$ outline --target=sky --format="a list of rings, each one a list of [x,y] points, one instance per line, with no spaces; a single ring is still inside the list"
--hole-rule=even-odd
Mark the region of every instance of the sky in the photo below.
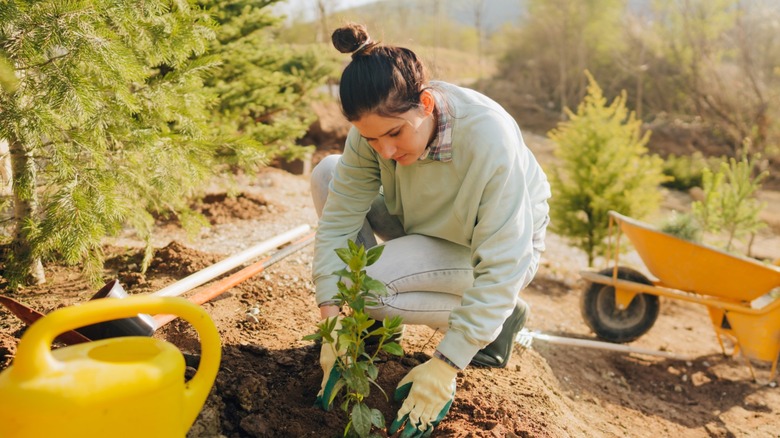
[[[315,18],[316,14],[316,4],[317,0],[285,0],[274,5],[273,10],[285,15],[290,19],[296,18],[297,19],[310,20]],[[326,4],[335,6],[337,10],[350,8],[377,1],[375,0],[326,0]]]

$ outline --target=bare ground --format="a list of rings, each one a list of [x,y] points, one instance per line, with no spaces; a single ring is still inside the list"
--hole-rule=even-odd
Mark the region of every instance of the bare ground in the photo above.
[[[774,382],[756,384],[743,360],[722,355],[704,307],[672,300],[662,300],[660,318],[648,333],[630,345],[679,354],[679,360],[538,342],[529,349],[517,347],[507,369],[468,369],[459,375],[456,402],[433,436],[464,437],[780,437],[780,390]],[[321,379],[317,347],[301,338],[313,331],[318,318],[310,275],[312,252],[309,246],[204,305],[219,328],[223,344],[222,367],[206,404],[188,436],[193,437],[271,437],[340,436],[347,421],[338,408],[326,413],[312,406]],[[224,188],[215,185],[201,207],[213,224],[207,232],[190,237],[174,223],[161,224],[154,263],[146,276],[139,274],[140,246],[130,233],[106,242],[106,279],[117,278],[131,294],[153,292],[193,272],[301,224],[317,225],[306,178],[269,168],[257,178],[243,181],[238,198],[227,197]],[[523,295],[533,308],[527,328],[559,336],[594,339],[580,315],[579,301],[585,285],[576,273],[586,265],[584,256],[552,234],[540,273]],[[45,313],[63,305],[85,301],[95,292],[79,276],[77,267],[48,266],[49,283],[20,292],[13,297]],[[407,355],[402,358],[384,357],[380,365],[380,384],[389,395],[403,375],[433,352],[440,335],[425,327],[408,327],[402,344]],[[0,369],[10,364],[24,327],[12,314],[0,307]],[[198,354],[198,341],[191,327],[177,320],[153,335],[171,341],[188,354]],[[369,404],[382,410],[389,423],[399,406],[374,389]],[[756,246],[769,257],[779,257],[776,232],[767,231]],[[684,208],[688,199],[682,195],[668,196],[667,209]],[[768,368],[759,365],[756,371],[765,376]]]

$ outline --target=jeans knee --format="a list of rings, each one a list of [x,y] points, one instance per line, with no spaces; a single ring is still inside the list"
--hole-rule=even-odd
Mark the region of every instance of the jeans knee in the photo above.
[[[332,178],[333,173],[341,155],[336,154],[332,155],[329,155],[323,158],[313,169],[311,175],[311,180],[312,186],[324,182],[327,184]]]
[[[329,184],[332,179],[335,168],[341,156],[336,154],[327,156],[318,163],[312,171],[310,178],[311,193],[318,216],[321,216],[325,201],[327,198]]]

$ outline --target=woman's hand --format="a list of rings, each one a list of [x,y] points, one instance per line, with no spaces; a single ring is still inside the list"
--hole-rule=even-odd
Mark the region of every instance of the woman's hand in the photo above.
[[[337,332],[341,327],[341,317],[337,306],[325,306],[335,308],[335,315],[329,316],[323,316],[323,319],[328,318],[328,324],[333,323],[333,327],[330,333],[334,341],[329,343],[326,339],[322,339],[320,358],[320,365],[323,371],[323,378],[320,390],[315,401],[315,406],[318,406],[327,411],[330,410],[333,396],[339,391],[341,385],[340,380],[341,374],[336,364],[337,358],[345,353],[344,349],[337,349]],[[332,313],[333,308],[325,311],[323,306],[320,311],[323,315]],[[334,322],[331,318],[335,318]]]
[[[320,307],[321,317],[321,319],[323,319],[331,317],[338,316],[340,312],[340,308],[338,306],[332,305],[324,305]]]
[[[428,436],[439,423],[447,414],[454,399],[456,387],[456,378],[458,370],[440,359],[435,357],[411,370],[398,385],[395,394],[396,401],[405,400],[398,412],[396,420],[392,423],[389,431],[391,435],[402,429],[401,437],[407,438]]]

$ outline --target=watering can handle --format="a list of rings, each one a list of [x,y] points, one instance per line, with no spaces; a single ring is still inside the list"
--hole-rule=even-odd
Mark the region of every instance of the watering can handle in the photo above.
[[[44,372],[60,367],[60,362],[51,354],[51,344],[57,335],[83,326],[105,321],[136,316],[140,313],[153,314],[157,313],[176,314],[191,324],[197,331],[200,337],[202,357],[197,372],[194,377],[187,382],[185,392],[185,420],[189,425],[194,421],[211,388],[213,382],[217,374],[221,358],[221,343],[218,331],[209,315],[200,307],[181,297],[132,296],[126,298],[97,300],[78,305],[63,308],[53,311],[30,326],[20,341],[12,370],[17,379],[31,379]]]

